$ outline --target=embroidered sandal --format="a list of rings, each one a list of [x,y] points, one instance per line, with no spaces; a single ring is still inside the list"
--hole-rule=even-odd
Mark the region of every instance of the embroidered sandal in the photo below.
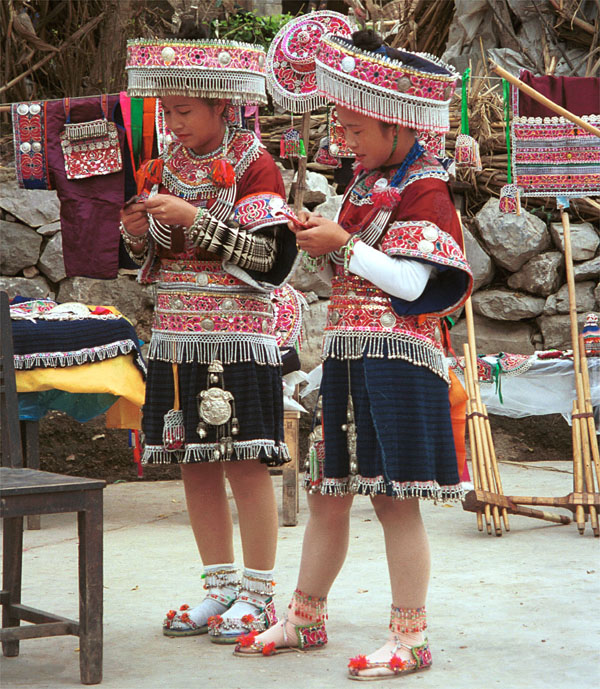
[[[427,638],[423,643],[412,647],[396,639],[394,652],[389,661],[370,662],[365,655],[356,656],[349,661],[349,679],[365,681],[389,679],[396,678],[407,674],[429,669],[432,664],[432,659]],[[397,654],[400,647],[409,650],[412,656],[409,660],[404,660]],[[359,673],[375,668],[382,668],[388,671],[384,673],[364,675]]]
[[[163,635],[172,637],[201,635],[209,632],[209,624],[199,625],[193,621],[189,614],[190,606],[184,603],[178,610],[169,610],[163,623]],[[235,601],[235,598],[230,598],[218,593],[210,593],[205,597],[216,601],[225,606],[225,610],[229,609]]]
[[[324,622],[308,625],[293,625],[294,632],[298,641],[298,646],[289,645],[286,627],[288,623],[292,624],[286,615],[282,618],[283,646],[278,647],[274,641],[266,644],[255,640],[258,632],[253,630],[237,639],[238,643],[234,651],[234,655],[248,657],[260,657],[292,652],[301,652],[320,649],[325,646],[328,640]]]
[[[208,631],[211,642],[218,644],[235,644],[240,634],[251,632],[259,633],[273,626],[277,621],[275,606],[273,598],[269,597],[265,600],[242,594],[237,598],[236,602],[242,601],[249,603],[256,608],[256,614],[245,614],[240,618],[225,618],[220,615],[213,616],[208,619]]]

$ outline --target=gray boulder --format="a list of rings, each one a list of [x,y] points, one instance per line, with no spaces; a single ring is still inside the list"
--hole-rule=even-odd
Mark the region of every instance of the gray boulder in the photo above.
[[[45,279],[41,275],[30,279],[21,277],[0,277],[0,291],[5,291],[8,295],[9,299],[13,299],[16,295],[32,299],[40,299],[49,298],[54,299],[54,293]]]
[[[41,245],[43,240],[41,236],[24,224],[0,220],[1,249],[0,254],[0,274],[11,276],[17,274],[27,267],[37,264],[39,258]]]
[[[477,313],[492,319],[506,321],[514,321],[536,317],[542,313],[545,303],[543,298],[536,297],[520,292],[497,289],[492,289],[477,292],[472,298],[473,309]]]
[[[474,325],[477,354],[494,354],[500,352],[527,354],[532,354],[535,350],[532,342],[533,330],[531,326],[525,323],[493,320],[474,313]],[[466,321],[463,317],[450,331],[452,345],[458,357],[464,355],[463,345],[468,342]]]
[[[46,245],[39,259],[38,265],[42,273],[52,282],[56,283],[66,278],[62,245],[62,234],[59,232],[52,236]]]
[[[463,233],[466,257],[473,272],[474,279],[473,292],[488,284],[492,281],[495,272],[494,265],[489,255],[483,249],[477,240],[467,227],[463,227]]]
[[[572,256],[574,261],[585,261],[593,258],[600,243],[600,238],[592,223],[587,223],[570,224],[570,232]],[[553,240],[557,248],[564,254],[564,231],[562,223],[550,223],[550,232]]]
[[[595,290],[598,286],[595,282],[591,281],[575,282],[575,304],[577,312],[583,312],[594,311],[596,302]],[[544,315],[569,314],[569,298],[568,285],[564,284],[555,294],[549,296],[546,301],[543,312]]]
[[[544,221],[523,210],[520,216],[500,212],[498,199],[492,197],[474,217],[481,236],[489,252],[497,263],[511,272],[516,272],[532,257],[551,247],[551,240]]]
[[[16,182],[7,182],[2,185],[0,193],[0,207],[30,227],[37,228],[59,220],[60,214],[60,204],[55,191],[29,190],[19,188]]]
[[[596,280],[600,279],[600,255],[590,260],[576,264],[575,263],[573,271],[575,281]]]
[[[561,283],[561,279],[563,263],[563,255],[559,252],[547,252],[536,256],[535,256],[525,263],[521,269],[509,277],[507,282],[508,286],[516,290],[523,290],[529,293],[547,297],[557,290]]]

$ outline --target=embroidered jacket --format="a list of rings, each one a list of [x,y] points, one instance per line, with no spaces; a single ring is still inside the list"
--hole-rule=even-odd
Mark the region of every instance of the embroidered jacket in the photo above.
[[[269,271],[261,273],[223,262],[215,255],[196,248],[183,231],[173,231],[172,248],[168,250],[157,246],[150,236],[150,250],[140,273],[140,281],[157,283],[157,290],[149,358],[179,363],[195,361],[208,364],[217,359],[226,364],[254,360],[259,364],[280,365],[281,359],[276,340],[271,290],[285,282],[291,272],[296,256],[295,241],[284,222],[275,233],[277,260]],[[161,193],[172,193],[184,198],[196,206],[205,205],[211,213],[219,211],[222,217],[229,219],[230,213],[223,202],[223,197],[209,179],[209,171],[214,159],[196,156],[176,142],[166,154],[162,175]],[[253,133],[238,129],[232,131],[227,144],[227,156],[235,173],[235,185],[230,203],[233,212],[234,202],[248,195],[268,191],[284,195],[283,182],[274,162]],[[252,226],[250,230],[274,231],[272,222],[268,227]]]
[[[345,271],[338,252],[330,254],[335,272],[332,282],[332,295],[329,304],[323,346],[323,358],[354,359],[362,356],[400,358],[429,369],[448,381],[447,366],[439,334],[439,318],[459,308],[469,296],[472,286],[472,272],[463,254],[461,230],[446,182],[447,174],[432,156],[426,153],[409,167],[403,181],[396,190],[389,190],[388,183],[398,168],[365,172],[356,177],[346,194],[338,220],[343,228],[390,256],[407,258],[433,264],[436,269],[421,296],[412,302],[388,295],[368,280]]]

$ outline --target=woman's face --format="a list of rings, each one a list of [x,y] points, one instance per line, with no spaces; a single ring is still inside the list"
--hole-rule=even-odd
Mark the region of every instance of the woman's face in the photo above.
[[[339,122],[343,129],[346,142],[356,156],[356,160],[368,169],[379,168],[387,162],[392,152],[395,127],[387,126],[378,120],[358,113],[338,105],[336,108]]]
[[[226,104],[222,100],[212,105],[200,98],[177,96],[168,96],[161,98],[166,124],[183,145],[199,154],[209,153],[219,147],[222,141],[225,126],[222,114]]]

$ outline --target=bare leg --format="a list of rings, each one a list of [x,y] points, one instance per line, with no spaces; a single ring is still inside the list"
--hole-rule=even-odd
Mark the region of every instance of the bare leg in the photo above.
[[[204,565],[234,562],[232,520],[225,487],[223,464],[219,463],[200,463],[198,464],[182,464],[181,468],[190,522],[201,558]]]
[[[349,518],[353,497],[349,495],[342,497],[325,496],[318,494],[308,494],[308,500],[310,515],[304,535],[300,570],[297,588],[305,594],[315,598],[322,598],[326,597],[345,560],[349,538]],[[294,625],[307,625],[306,618],[296,615],[292,607],[285,619],[256,637],[255,641],[266,645],[274,642],[276,647],[297,646],[298,642],[294,629]]]
[[[225,464],[225,475],[229,481],[236,504],[238,513],[244,562],[246,567],[259,570],[271,570],[275,563],[278,523],[278,510],[272,480],[267,466],[256,460],[230,462]]]
[[[169,610],[163,625],[163,633],[169,636],[186,636],[206,633],[208,619],[212,616],[224,613],[236,598],[239,578],[234,566],[232,520],[226,492],[223,465],[219,463],[183,464],[181,468],[190,522],[204,567],[203,580],[199,580],[199,588],[207,588],[207,594],[200,604],[191,607],[186,603],[177,610]]]
[[[427,535],[421,518],[418,498],[399,500],[385,496],[376,496],[372,500],[375,511],[383,528],[392,593],[392,600],[394,607],[406,610],[424,609],[430,573],[430,556]],[[403,660],[413,660],[407,647],[415,646],[424,642],[424,635],[422,631],[405,631],[401,633],[391,631],[387,643],[382,647],[367,657],[368,662],[388,662],[394,653]],[[391,671],[385,668],[374,668],[361,671],[360,676],[389,675]],[[398,642],[407,645],[400,647]]]

